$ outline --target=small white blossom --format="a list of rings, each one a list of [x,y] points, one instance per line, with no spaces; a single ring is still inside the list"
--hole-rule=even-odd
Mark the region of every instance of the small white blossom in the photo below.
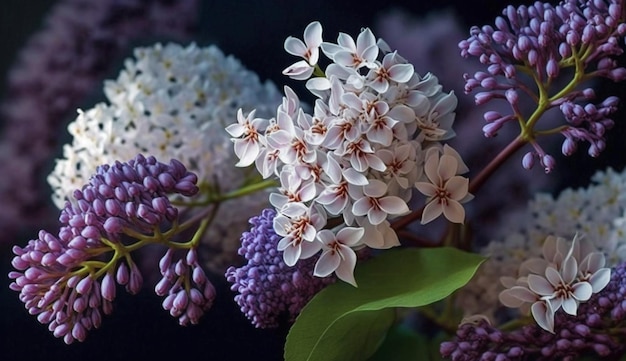
[[[322,244],[322,253],[315,266],[314,275],[321,277],[326,277],[334,272],[338,278],[356,287],[356,282],[353,274],[357,258],[353,248],[359,245],[365,231],[361,228],[346,227],[341,229],[335,234],[329,230],[322,230],[316,235]]]

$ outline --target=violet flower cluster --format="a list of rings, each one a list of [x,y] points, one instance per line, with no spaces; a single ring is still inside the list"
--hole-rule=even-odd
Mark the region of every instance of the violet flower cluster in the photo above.
[[[131,252],[149,243],[163,244],[169,248],[160,265],[164,280],[156,287],[157,295],[167,295],[163,305],[183,324],[194,323],[211,304],[214,296],[214,289],[198,265],[195,255],[196,242],[181,243],[172,241],[172,236],[189,226],[179,225],[178,209],[171,204],[168,197],[173,194],[192,196],[198,192],[196,175],[187,171],[180,162],[173,160],[168,164],[160,163],[154,157],[139,156],[128,162],[101,166],[83,189],[74,191],[73,200],[67,202],[59,217],[61,227],[57,235],[41,230],[37,239],[32,240],[24,247],[15,246],[12,264],[15,270],[8,275],[13,281],[9,288],[20,293],[19,297],[31,315],[35,315],[40,322],[48,325],[49,330],[69,344],[76,340],[83,341],[89,329],[100,327],[102,315],[111,313],[117,285],[123,285],[132,295],[140,291],[143,281],[141,273],[131,257]],[[187,257],[176,262],[172,259],[173,249],[188,249]],[[170,230],[162,232],[161,225],[170,225]]]
[[[231,290],[237,293],[235,299],[242,311],[257,328],[269,328],[278,326],[280,317],[286,314],[289,321],[293,321],[310,299],[326,285],[335,281],[334,277],[319,278],[312,276],[316,259],[312,258],[304,260],[291,267],[285,264],[281,251],[277,250],[277,246],[281,238],[274,230],[273,223],[277,213],[272,209],[266,209],[258,216],[252,217],[249,221],[252,226],[249,231],[242,234],[239,254],[247,259],[247,264],[239,268],[231,267],[226,272],[227,281],[232,283]]]
[[[107,0],[62,0],[55,5],[46,19],[43,29],[32,37],[20,53],[16,63],[10,71],[7,86],[7,96],[1,104],[4,127],[0,145],[0,172],[3,176],[0,180],[0,200],[7,206],[0,209],[0,227],[8,242],[12,233],[23,227],[32,225],[31,220],[37,219],[39,225],[48,219],[48,195],[39,184],[38,180],[58,143],[58,128],[70,117],[86,96],[93,93],[94,86],[110,69],[111,65],[134,40],[155,37],[182,40],[188,38],[195,29],[199,0],[147,0],[129,1]]]
[[[565,0],[554,6],[548,3],[536,2],[532,6],[507,7],[503,12],[503,16],[496,19],[495,26],[472,27],[469,38],[460,42],[461,53],[464,57],[475,56],[488,68],[472,75],[466,74],[466,92],[482,89],[475,97],[476,104],[483,104],[495,99],[505,99],[510,105],[511,113],[507,114],[488,110],[484,115],[487,124],[482,128],[486,137],[495,136],[504,124],[514,122],[520,125],[520,139],[531,144],[535,150],[526,153],[522,160],[524,168],[531,168],[537,159],[547,173],[555,167],[555,158],[546,153],[536,140],[537,136],[559,133],[565,137],[562,147],[562,154],[570,156],[576,149],[579,142],[589,142],[588,154],[596,158],[605,147],[605,132],[615,124],[609,117],[616,109],[618,98],[611,96],[596,104],[589,103],[596,95],[592,88],[579,89],[586,81],[596,78],[607,78],[616,82],[626,80],[626,68],[619,66],[615,58],[623,53],[620,42],[626,31],[623,15],[623,4],[617,0],[600,1],[576,0]],[[567,123],[559,126],[544,124],[544,129],[538,129],[537,125],[545,112],[556,107],[560,109]],[[522,97],[528,98],[537,108],[530,114],[522,112]],[[559,79],[568,79],[564,87],[559,86]]]
[[[558,312],[554,319],[554,334],[546,331],[536,324],[527,325],[512,331],[501,330],[491,325],[485,320],[460,325],[454,340],[442,343],[440,349],[442,356],[455,361],[510,360],[531,360],[545,361],[552,360],[574,360],[584,356],[608,358],[621,355],[625,350],[622,336],[626,330],[626,264],[623,263],[611,270],[611,280],[604,289],[591,297],[589,301],[580,305],[576,316]]]

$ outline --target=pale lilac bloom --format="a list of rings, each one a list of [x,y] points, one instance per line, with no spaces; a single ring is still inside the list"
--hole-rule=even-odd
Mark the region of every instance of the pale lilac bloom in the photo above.
[[[353,274],[356,263],[357,256],[353,249],[355,247],[362,243],[361,241],[364,234],[364,229],[360,228],[346,227],[339,230],[336,234],[329,230],[323,230],[319,232],[317,236],[322,244],[322,252],[315,266],[314,274],[319,277],[326,277],[333,273],[340,279],[356,287],[356,282]]]

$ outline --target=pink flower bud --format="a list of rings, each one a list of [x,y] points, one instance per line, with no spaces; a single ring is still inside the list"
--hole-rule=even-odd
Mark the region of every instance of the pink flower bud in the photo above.
[[[523,156],[522,161],[522,167],[528,170],[532,168],[534,166],[535,158],[532,152],[528,152]]]
[[[116,294],[116,286],[112,273],[107,272],[103,278],[101,284],[101,289],[102,297],[106,300],[111,301],[115,298]]]

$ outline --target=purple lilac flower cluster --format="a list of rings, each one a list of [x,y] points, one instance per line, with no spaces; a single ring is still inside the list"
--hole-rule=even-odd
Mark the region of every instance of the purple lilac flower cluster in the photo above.
[[[555,315],[554,333],[547,332],[535,323],[507,333],[489,324],[484,320],[474,323],[465,323],[458,328],[455,340],[442,343],[440,350],[443,357],[456,361],[517,360],[574,360],[583,355],[591,355],[603,357],[617,356],[626,351],[626,347],[617,335],[623,335],[626,329],[626,262],[613,269],[610,283],[600,292],[592,297],[588,302],[580,304],[577,315],[573,316],[560,312]]]
[[[168,244],[167,233],[160,232],[161,223],[178,224],[178,210],[169,202],[168,195],[173,194],[192,196],[198,192],[196,175],[187,171],[180,162],[173,160],[168,164],[160,163],[153,157],[138,156],[127,163],[117,162],[113,165],[98,166],[97,172],[81,190],[76,190],[72,202],[68,201],[59,218],[62,225],[57,236],[42,230],[37,239],[32,240],[24,247],[15,246],[12,264],[15,270],[8,275],[13,281],[9,288],[20,293],[19,297],[28,311],[49,328],[56,337],[62,337],[67,344],[76,340],[83,341],[89,329],[100,327],[102,313],[107,314],[111,312],[117,284],[125,286],[128,292],[135,294],[142,288],[143,278],[129,253],[149,242]],[[185,291],[192,294],[192,303],[180,301],[172,303],[179,311],[170,311],[173,315],[182,317],[182,309],[187,311],[186,318],[194,322],[198,316],[198,307],[210,306],[213,296],[207,277],[200,271],[193,252],[183,263],[174,265],[175,275],[182,281],[187,273],[184,267],[193,268],[193,282],[202,289],[200,297],[190,290],[189,282],[185,283]],[[180,281],[161,289],[179,293]],[[165,277],[169,277],[169,264],[161,267]],[[181,318],[181,323],[186,323],[186,319]]]
[[[4,123],[0,146],[0,201],[7,206],[0,209],[0,227],[4,236],[0,241],[10,240],[13,233],[23,227],[31,226],[30,220],[36,219],[38,223],[54,224],[47,216],[50,209],[46,207],[48,196],[39,185],[39,179],[57,144],[58,129],[109,70],[112,63],[136,39],[155,36],[182,40],[188,38],[195,26],[199,0],[172,1],[168,0],[62,0],[52,10],[45,22],[43,30],[32,37],[21,52],[14,67],[10,70],[7,88],[7,98],[0,104]]]
[[[276,211],[272,209],[264,209],[260,216],[252,217],[249,222],[252,226],[249,232],[244,232],[241,238],[242,243],[238,253],[246,258],[247,264],[239,268],[231,267],[227,270],[226,275],[228,282],[232,283],[231,290],[238,293],[235,298],[242,311],[252,322],[258,328],[269,328],[278,326],[279,318],[283,313],[287,313],[292,322],[310,299],[326,285],[335,281],[334,277],[330,276],[325,278],[313,277],[313,271],[317,257],[302,260],[291,267],[287,266],[283,260],[282,253],[276,249],[281,237],[275,233],[273,226]]]
[[[615,124],[609,117],[617,108],[618,98],[611,96],[596,105],[587,103],[596,97],[592,88],[579,89],[586,80],[600,77],[607,78],[616,82],[626,80],[626,69],[619,66],[615,57],[624,53],[619,41],[626,33],[622,3],[617,0],[563,0],[557,6],[537,1],[531,6],[507,7],[503,12],[503,17],[496,17],[495,26],[472,27],[469,38],[460,42],[461,53],[463,57],[475,56],[487,67],[486,71],[478,71],[473,75],[465,74],[467,94],[478,87],[483,90],[475,95],[476,104],[483,104],[493,99],[505,99],[510,105],[512,112],[508,114],[488,110],[483,116],[487,123],[483,128],[486,137],[495,136],[504,124],[512,121],[521,125],[521,139],[531,143],[534,149],[523,157],[522,163],[525,168],[531,168],[537,158],[548,173],[555,167],[555,160],[536,143],[535,137],[540,134],[561,133],[565,138],[562,148],[563,155],[570,155],[575,151],[579,142],[584,141],[590,144],[588,154],[596,158],[605,147],[605,132]],[[535,131],[535,124],[547,110],[558,106],[568,123],[549,130]],[[521,103],[522,94],[529,98],[536,106],[536,110],[530,114],[523,114]],[[563,87],[561,79],[568,79]]]

